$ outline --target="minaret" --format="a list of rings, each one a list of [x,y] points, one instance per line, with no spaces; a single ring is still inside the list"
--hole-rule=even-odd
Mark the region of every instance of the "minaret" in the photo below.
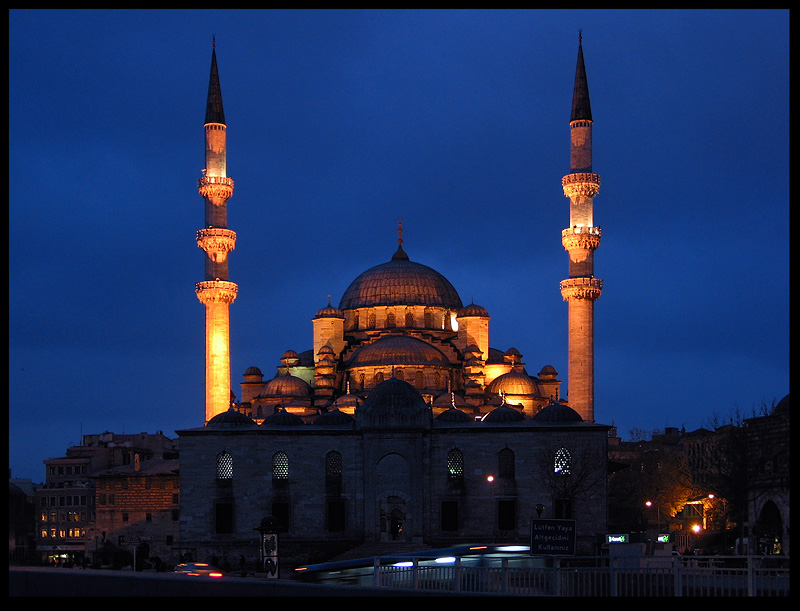
[[[227,176],[226,159],[226,128],[214,43],[212,43],[212,58],[205,121],[205,168],[198,182],[199,192],[205,202],[205,228],[198,231],[196,237],[198,246],[205,251],[205,280],[196,284],[196,294],[206,311],[205,337],[206,347],[205,353],[206,375],[205,402],[205,421],[227,410],[231,404],[230,337],[229,306],[235,299],[238,288],[236,284],[228,281],[228,253],[234,249],[236,234],[227,228],[227,201],[233,191],[233,180]]]
[[[594,302],[600,295],[602,288],[602,280],[594,277],[593,255],[600,242],[600,228],[593,225],[593,199],[599,190],[600,177],[592,172],[592,117],[582,47],[582,39],[579,33],[579,45],[570,122],[571,146],[571,173],[562,178],[563,193],[570,199],[570,226],[562,232],[562,244],[569,254],[569,278],[560,283],[562,297],[568,304],[568,398],[570,407],[579,413],[585,422],[594,422]]]

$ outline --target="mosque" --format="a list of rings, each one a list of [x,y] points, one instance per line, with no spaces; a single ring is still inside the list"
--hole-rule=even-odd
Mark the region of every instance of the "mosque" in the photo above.
[[[228,278],[228,263],[237,235],[227,227],[227,202],[235,187],[227,172],[225,120],[215,48],[212,55],[205,123],[206,165],[198,187],[205,204],[205,226],[197,232],[197,244],[205,253],[205,278],[195,291],[206,312],[206,415],[197,428],[179,431],[181,495],[181,546],[197,557],[255,558],[259,553],[257,528],[268,515],[280,533],[284,564],[320,561],[357,546],[376,545],[391,549],[487,542],[529,543],[532,518],[570,520],[576,531],[576,553],[594,554],[606,524],[606,448],[609,426],[594,422],[593,308],[603,282],[594,276],[594,255],[601,238],[593,219],[593,199],[599,189],[600,177],[592,171],[592,120],[583,50],[579,40],[570,127],[571,169],[562,179],[563,194],[569,199],[569,228],[562,230],[562,245],[568,254],[569,276],[560,283],[561,298],[568,304],[568,401],[561,395],[559,373],[545,362],[530,371],[517,348],[496,349],[490,345],[490,312],[474,302],[465,304],[452,284],[441,274],[405,253],[400,224],[396,250],[388,261],[378,262],[350,282],[337,306],[330,303],[312,314],[312,347],[300,352],[284,350],[272,377],[253,365],[242,374],[240,402],[231,389],[229,315],[239,287]]]

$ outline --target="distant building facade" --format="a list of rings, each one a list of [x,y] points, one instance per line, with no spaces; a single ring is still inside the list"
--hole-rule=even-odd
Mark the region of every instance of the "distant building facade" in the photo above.
[[[107,432],[97,435],[83,435],[82,445],[69,448],[65,457],[44,460],[45,470],[45,483],[35,491],[36,521],[36,548],[39,561],[50,564],[81,563],[90,561],[93,554],[100,549],[111,533],[97,529],[95,474],[109,468],[130,465],[152,459],[177,458],[177,449],[174,441],[161,434],[117,434]]]
[[[155,559],[155,563],[161,562],[173,564],[180,556],[180,538],[179,519],[180,497],[179,463],[177,459],[153,459],[141,461],[135,457],[134,463],[101,471],[93,475],[96,491],[96,518],[95,531],[101,533],[103,544],[108,540],[115,546],[132,551],[136,548],[138,559]],[[110,558],[100,559],[100,564],[110,564]]]
[[[748,500],[749,553],[783,554],[788,557],[790,552],[790,428],[789,395],[787,395],[766,415],[746,420],[747,458],[751,471]]]

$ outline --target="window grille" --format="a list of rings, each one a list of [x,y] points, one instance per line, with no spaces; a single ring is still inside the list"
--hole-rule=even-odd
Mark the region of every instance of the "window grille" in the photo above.
[[[447,461],[448,477],[451,479],[459,479],[463,478],[463,472],[464,464],[463,453],[457,449],[452,449],[447,456]]]
[[[329,483],[340,483],[342,478],[342,458],[340,453],[336,451],[331,451],[326,456],[326,481]]]
[[[233,473],[233,458],[231,454],[226,451],[222,451],[217,457],[217,479],[223,480],[228,479],[232,479]]]
[[[555,454],[554,467],[554,473],[560,475],[566,475],[570,474],[570,455],[567,449],[562,447],[557,450]]]
[[[280,451],[273,455],[272,464],[273,476],[273,480],[288,480],[289,474],[289,466],[288,457],[284,452]]]

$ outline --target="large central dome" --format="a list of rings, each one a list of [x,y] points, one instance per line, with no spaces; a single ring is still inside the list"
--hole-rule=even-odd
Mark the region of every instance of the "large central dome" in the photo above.
[[[459,310],[463,306],[460,297],[449,281],[436,271],[424,265],[410,261],[400,245],[397,251],[389,262],[378,265],[364,272],[353,281],[344,293],[339,306],[340,310],[347,310],[364,307],[399,305],[414,305],[435,306]]]

